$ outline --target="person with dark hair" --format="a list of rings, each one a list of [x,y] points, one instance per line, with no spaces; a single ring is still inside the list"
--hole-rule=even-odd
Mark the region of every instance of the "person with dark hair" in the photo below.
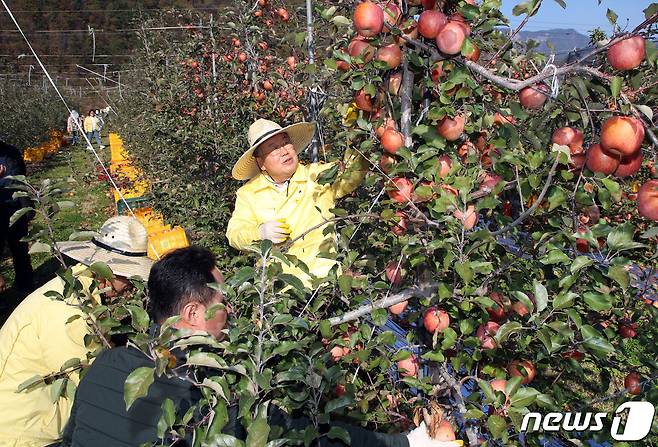
[[[87,117],[85,117],[83,124],[84,130],[91,146],[91,139],[94,138],[99,146],[100,150],[106,147],[102,145],[100,135],[101,123],[94,110],[90,110]]]
[[[177,377],[155,376],[146,396],[138,399],[126,411],[124,397],[124,385],[130,373],[141,367],[155,367],[154,362],[139,350],[126,346],[105,351],[95,360],[78,386],[70,420],[65,430],[61,447],[129,446],[149,445],[161,442],[157,435],[157,426],[162,414],[161,406],[166,398],[171,399],[179,413],[183,413],[202,398],[199,388],[189,381]],[[149,297],[148,312],[154,321],[160,323],[177,314],[180,318],[174,327],[204,332],[221,339],[232,309],[219,291],[209,287],[208,283],[221,283],[224,279],[215,264],[214,255],[206,249],[192,246],[173,251],[154,264],[150,272],[148,281]],[[336,423],[349,432],[352,446],[406,447],[410,446],[445,447],[462,445],[458,443],[442,443],[429,438],[424,423],[407,435],[390,435],[377,433],[346,424]],[[287,429],[305,429],[311,422],[307,419],[293,419],[279,409],[270,406],[269,423]],[[246,435],[237,418],[237,408],[233,405],[229,411],[229,421],[223,432],[244,440]],[[341,441],[330,440],[325,436],[318,442],[321,447],[345,446]],[[206,317],[208,308],[221,303],[212,317]],[[179,441],[174,444],[182,447],[191,444]],[[184,358],[184,350],[173,354]],[[168,446],[173,439],[164,439]]]
[[[12,181],[6,177],[13,176],[26,175],[26,167],[20,151],[15,147],[0,140],[0,256],[2,255],[6,244],[11,252],[15,274],[15,283],[18,288],[29,291],[33,288],[33,272],[29,250],[28,243],[20,241],[28,234],[29,222],[34,217],[34,212],[25,214],[10,226],[10,217],[20,209],[31,206],[30,200],[26,198],[13,199],[13,194],[16,190],[12,188]],[[4,278],[0,274],[0,292],[4,291],[6,284]]]

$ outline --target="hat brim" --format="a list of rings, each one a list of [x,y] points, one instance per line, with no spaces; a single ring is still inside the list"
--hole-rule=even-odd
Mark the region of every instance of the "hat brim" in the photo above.
[[[114,275],[129,278],[135,276],[148,280],[150,270],[153,264],[152,260],[145,256],[141,257],[126,256],[109,251],[99,247],[90,242],[69,241],[67,242],[58,242],[57,247],[62,254],[88,266],[96,262],[102,262],[108,265]]]
[[[285,127],[271,134],[268,139],[273,137],[282,133],[287,133],[295,150],[298,154],[307,148],[310,144],[314,135],[316,126],[316,122],[301,122]],[[248,180],[257,175],[260,171],[253,154],[257,147],[265,141],[265,140],[249,148],[234,165],[232,171],[232,177],[237,180]]]

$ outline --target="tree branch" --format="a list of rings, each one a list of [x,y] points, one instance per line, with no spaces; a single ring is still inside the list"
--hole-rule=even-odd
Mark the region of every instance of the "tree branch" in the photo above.
[[[512,33],[509,38],[508,42],[499,49],[490,59],[490,63],[494,62],[503,52],[507,50],[508,46],[513,42],[513,40],[526,24],[532,15],[533,16],[537,11],[543,2],[539,0],[531,12],[527,13],[523,21],[519,25]]]
[[[334,326],[355,320],[377,309],[387,308],[391,306],[407,300],[413,297],[430,297],[435,291],[439,283],[431,282],[417,285],[369,304],[364,305],[358,308],[348,312],[338,317],[329,318],[330,326]]]
[[[313,226],[306,230],[298,236],[288,241],[281,247],[281,251],[284,252],[290,249],[291,246],[297,241],[303,238],[311,232],[316,230],[330,223],[338,222],[346,220],[350,220],[362,218],[378,219],[382,217],[378,214],[370,213],[363,213],[361,214],[356,214],[328,219],[324,219],[323,222]]]
[[[453,397],[455,400],[457,408],[463,417],[467,410],[464,399],[461,393],[461,386],[448,371],[444,362],[439,368],[439,373],[441,376],[451,388]],[[464,422],[465,429],[470,446],[476,446],[480,445],[478,438],[477,432],[475,427],[466,425],[466,422]]]
[[[403,72],[402,83],[400,91],[401,113],[401,131],[404,137],[405,147],[412,148],[413,142],[411,135],[412,127],[412,97],[414,77],[413,72],[409,69],[408,60],[405,55],[403,62]]]

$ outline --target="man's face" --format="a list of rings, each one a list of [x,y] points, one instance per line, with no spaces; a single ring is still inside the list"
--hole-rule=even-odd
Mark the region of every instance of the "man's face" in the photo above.
[[[297,168],[299,160],[295,149],[286,133],[280,133],[268,139],[259,145],[256,151],[256,158],[261,169],[266,171],[276,182],[282,182],[292,177]]]
[[[229,304],[224,301],[224,297],[219,291],[215,291],[213,298],[206,306],[201,306],[206,310],[216,304],[224,304],[224,308],[217,309],[212,317],[208,319],[204,319],[204,323],[205,327],[200,328],[220,341],[224,335],[221,331],[227,326],[228,316],[231,311]],[[212,272],[212,275],[216,283],[224,283],[223,278],[220,271],[215,267]]]

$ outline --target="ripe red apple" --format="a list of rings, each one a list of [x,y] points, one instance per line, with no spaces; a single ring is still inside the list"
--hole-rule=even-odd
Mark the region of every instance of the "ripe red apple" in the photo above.
[[[615,116],[606,120],[602,126],[601,131],[601,145],[604,150],[612,154],[619,154],[622,156],[629,156],[633,155],[639,150],[645,135],[645,130],[641,121],[633,117],[625,116]]]
[[[638,372],[633,371],[628,373],[624,380],[624,386],[627,390],[629,394],[637,395],[641,394],[641,377]]]
[[[466,37],[466,33],[462,24],[458,22],[452,22],[452,21],[443,26],[436,38],[437,47],[445,54],[452,55],[459,54],[464,41]]]
[[[523,89],[519,92],[519,99],[522,106],[529,109],[538,109],[542,108],[548,97],[544,92],[548,92],[548,87],[543,84],[539,84],[532,87],[527,87]]]
[[[433,307],[429,307],[425,312],[423,318],[423,324],[426,330],[431,333],[437,332],[441,333],[448,327],[450,323],[450,319],[448,314],[444,310]]]
[[[344,395],[346,391],[345,385],[343,384],[337,384],[334,390],[337,397],[340,397]]]
[[[518,315],[522,317],[523,317],[529,314],[529,310],[528,307],[518,300],[517,302],[513,303],[512,306],[512,310]]]
[[[488,295],[495,303],[494,305],[485,309],[493,321],[500,322],[504,320],[507,316],[506,306],[505,306],[503,297],[500,293],[496,292],[492,292]]]
[[[490,380],[490,385],[493,390],[496,391],[504,393],[507,397],[505,390],[507,383],[508,382],[504,379],[495,379],[491,381]]]
[[[439,424],[439,428],[435,431],[434,440],[441,442],[448,442],[456,440],[456,435],[454,430],[452,426],[449,421],[444,419]]]
[[[363,39],[359,37],[357,37],[352,40],[348,46],[348,54],[352,57],[361,57],[366,63],[370,61],[374,57],[375,53],[375,49],[368,41]]]
[[[388,90],[391,95],[396,96],[399,94],[400,89],[402,81],[402,72],[398,71],[390,75],[388,82]]]
[[[614,173],[616,177],[622,178],[634,175],[639,171],[642,166],[643,160],[643,153],[641,149],[634,155],[622,158],[622,159]]]
[[[573,350],[562,353],[562,357],[565,358],[571,358],[578,362],[582,361],[584,357],[584,353],[574,350]]]
[[[618,332],[622,338],[633,338],[637,336],[637,324],[633,323],[621,323],[618,328]]]
[[[433,63],[431,67],[431,74],[430,72],[431,78],[437,85],[440,79],[440,78],[444,76],[443,65],[443,61],[438,61],[434,63]]]
[[[411,200],[413,193],[413,183],[409,180],[405,178],[400,177],[396,177],[391,180],[392,183],[391,188],[388,192],[389,197],[393,200],[399,203],[406,203]]]
[[[430,10],[435,8],[436,4],[436,0],[421,0],[421,2],[420,2],[422,5],[424,10]],[[414,2],[410,2],[411,5]]]
[[[396,162],[396,160],[394,157],[387,154],[383,154],[379,162],[379,166],[382,171],[383,172],[387,174],[389,173],[392,167]]]
[[[479,216],[475,209],[474,205],[467,205],[467,209],[464,211],[458,209],[453,213],[454,217],[460,220],[465,230],[471,230],[477,223]]]
[[[607,57],[608,61],[613,68],[617,70],[628,70],[636,68],[641,64],[645,57],[645,40],[640,36],[636,36],[621,41],[609,47],[607,51]]]
[[[494,119],[493,121],[494,125],[506,125],[504,124],[512,125],[516,124],[516,121],[513,115],[505,116],[498,112],[497,111],[494,115]]]
[[[447,155],[441,155],[437,160],[437,176],[440,178],[444,178],[448,176],[452,167],[452,159]]]
[[[382,31],[384,23],[384,13],[381,7],[370,1],[364,1],[355,7],[353,19],[355,29],[360,36],[369,37],[374,37]]]
[[[289,15],[288,11],[284,8],[280,8],[277,10],[277,14],[281,19],[282,21],[287,22],[289,19]]]
[[[650,180],[643,184],[643,185],[638,192],[638,199],[637,199],[639,214],[644,217],[651,220],[658,221],[658,180]]]
[[[331,356],[333,361],[336,362],[340,360],[343,356],[348,355],[351,351],[349,348],[341,346],[334,346],[330,351]]]
[[[443,26],[447,25],[447,17],[442,12],[435,10],[426,10],[420,14],[418,21],[418,32],[424,37],[428,39],[435,39]]]
[[[492,337],[496,334],[500,327],[498,323],[491,321],[486,323],[479,326],[476,332],[476,336],[480,339],[482,349],[495,349],[497,345],[495,339]]]
[[[394,226],[392,227],[391,231],[398,236],[402,236],[405,235],[408,229],[408,218],[407,214],[402,211],[396,211],[395,216],[399,217],[399,222]]]
[[[584,136],[583,132],[578,129],[570,127],[563,127],[558,129],[553,133],[551,141],[556,144],[561,145],[569,146],[571,154],[581,153],[584,140]]]
[[[481,182],[479,188],[480,191],[486,191],[491,192],[495,187],[502,179],[500,176],[487,172]]]
[[[460,14],[458,13],[454,13],[456,14],[452,14],[449,18],[449,22],[453,22],[462,27],[466,36],[470,36],[471,32],[471,27],[467,20]]]
[[[536,375],[536,369],[532,362],[528,360],[513,360],[509,365],[507,370],[509,375],[512,377],[518,376],[523,378],[522,384],[526,385],[533,381]]]
[[[437,123],[437,132],[447,140],[450,141],[454,141],[458,139],[462,134],[464,130],[465,123],[465,119],[463,115],[456,115],[453,119],[446,116]]]
[[[408,301],[403,301],[401,302],[391,306],[388,308],[392,315],[398,315],[402,313],[406,308],[408,304]]]
[[[381,143],[384,151],[390,154],[396,154],[399,149],[404,146],[404,139],[403,134],[393,129],[387,129],[383,134],[381,138]]]
[[[412,354],[409,358],[403,360],[397,361],[397,366],[400,376],[405,377],[409,377],[416,376],[418,372],[419,368],[418,360],[416,356]]]
[[[390,30],[390,25],[395,26],[398,22],[401,16],[401,11],[397,4],[393,1],[389,1],[385,4],[379,4],[384,13],[384,31],[389,32]]]
[[[608,175],[614,173],[619,165],[620,161],[619,157],[612,156],[605,152],[599,144],[592,144],[586,152],[586,167],[593,172],[603,173],[601,174]]]
[[[389,69],[395,69],[400,65],[402,57],[402,53],[399,46],[396,44],[391,44],[378,49],[376,56],[376,60],[384,62],[387,64]]]
[[[373,103],[373,98],[363,90],[359,90],[355,96],[354,99],[357,108],[364,111],[371,112],[375,110],[375,107]]]
[[[402,277],[401,266],[398,266],[398,261],[390,261],[385,267],[385,274],[387,278],[392,284],[393,286],[398,285],[402,281]]]

